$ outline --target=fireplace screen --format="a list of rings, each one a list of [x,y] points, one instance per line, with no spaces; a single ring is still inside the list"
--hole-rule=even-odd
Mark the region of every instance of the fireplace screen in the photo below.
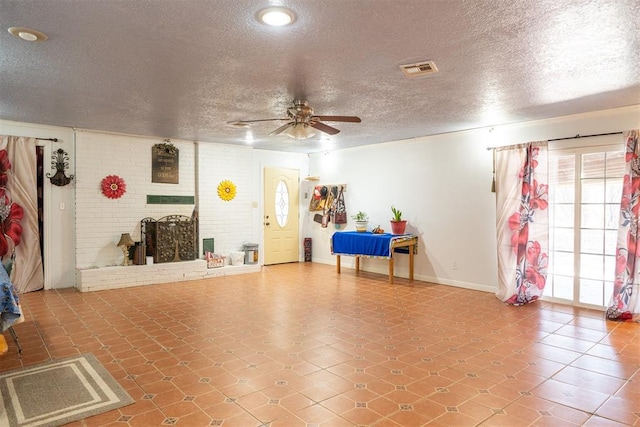
[[[144,243],[146,256],[153,256],[154,262],[157,263],[176,262],[196,259],[196,251],[195,247],[196,237],[196,229],[194,220],[190,217],[181,215],[171,215],[156,220],[152,218],[146,218],[141,221],[141,236]]]

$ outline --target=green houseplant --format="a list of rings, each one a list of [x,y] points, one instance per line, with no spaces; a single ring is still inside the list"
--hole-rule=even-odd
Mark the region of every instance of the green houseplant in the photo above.
[[[356,214],[351,216],[355,221],[356,231],[361,232],[365,232],[367,228],[369,219],[367,214],[366,213],[362,211],[358,211]]]
[[[392,204],[391,209],[393,216],[391,220],[391,229],[393,234],[405,234],[406,226],[407,221],[402,219],[402,211],[396,208]]]

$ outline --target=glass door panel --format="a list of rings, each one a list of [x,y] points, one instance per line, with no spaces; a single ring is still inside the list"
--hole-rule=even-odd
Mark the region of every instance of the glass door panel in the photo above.
[[[624,173],[624,151],[596,151],[601,149],[596,148],[589,152],[572,152],[552,151],[549,158],[550,242],[550,258],[548,287],[543,296],[569,300],[574,304],[579,304],[606,307],[612,291],[615,272],[615,256],[620,199],[622,190],[622,177]]]

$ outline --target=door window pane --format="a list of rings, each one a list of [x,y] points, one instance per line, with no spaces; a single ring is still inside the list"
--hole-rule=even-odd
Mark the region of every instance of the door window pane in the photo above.
[[[624,170],[625,166],[624,162],[625,154],[623,151],[618,151],[614,152],[606,152],[606,177],[611,178],[622,178],[624,175]],[[620,181],[621,186],[622,181]]]
[[[604,206],[600,204],[593,205],[581,205],[581,228],[603,228],[604,224]]]
[[[580,259],[580,277],[582,278],[603,280],[604,268],[604,256],[602,255],[581,254]]]
[[[550,237],[553,242],[553,249],[557,251],[563,251],[572,252],[574,248],[574,230],[571,228],[555,228],[550,230]]]
[[[558,227],[574,227],[574,205],[564,204],[555,204],[551,210],[554,213],[550,216],[553,220],[553,226]]]
[[[573,300],[573,291],[574,287],[573,280],[573,276],[553,275],[553,297],[562,299]]]
[[[289,212],[289,194],[288,189],[284,181],[280,181],[277,185],[275,193],[275,211],[277,222],[280,227],[283,227],[287,224]]]
[[[604,180],[590,179],[592,180],[582,180],[582,203],[603,203],[605,194],[605,184]]]
[[[582,155],[582,171],[581,178],[597,178],[605,176],[605,167],[604,169],[605,161],[605,152],[600,152],[598,153],[590,153]]]
[[[613,293],[613,282],[611,281],[605,281],[604,286],[604,293],[602,305],[606,307],[607,306],[609,306],[611,297],[612,297]]]
[[[549,200],[555,203],[574,203],[575,197],[575,155],[558,155],[549,157],[549,163]]]
[[[574,261],[574,254],[566,252],[560,252],[554,251],[552,261],[553,263],[552,268],[553,274],[557,274],[571,276],[573,275],[574,271],[573,265]]]
[[[580,229],[580,249],[581,253],[599,254],[603,254],[604,244],[604,230],[594,230]]]
[[[612,180],[610,179],[606,181],[605,198],[605,203],[615,203],[620,204],[622,192],[622,180]]]
[[[618,232],[617,230],[605,230],[605,255],[615,255],[616,251]]]
[[[617,230],[619,225],[620,213],[620,204],[607,204],[605,207],[605,228],[612,230]]]
[[[604,259],[604,279],[607,280],[614,280],[615,276],[615,256],[605,256]]]
[[[600,280],[596,280],[580,279],[580,303],[597,305],[601,306],[603,305],[604,289],[604,283]]]

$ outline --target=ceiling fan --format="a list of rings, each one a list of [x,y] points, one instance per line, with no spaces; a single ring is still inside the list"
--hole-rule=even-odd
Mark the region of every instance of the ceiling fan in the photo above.
[[[288,109],[286,118],[281,118],[250,120],[239,120],[227,122],[230,124],[239,127],[243,127],[257,122],[272,121],[289,121],[268,134],[270,136],[274,135],[285,134],[295,139],[304,139],[312,137],[315,133],[315,129],[330,135],[335,135],[341,131],[322,122],[325,121],[360,123],[361,119],[355,116],[336,116],[314,115],[314,110],[309,105],[307,101],[299,100],[293,100],[293,107]]]

